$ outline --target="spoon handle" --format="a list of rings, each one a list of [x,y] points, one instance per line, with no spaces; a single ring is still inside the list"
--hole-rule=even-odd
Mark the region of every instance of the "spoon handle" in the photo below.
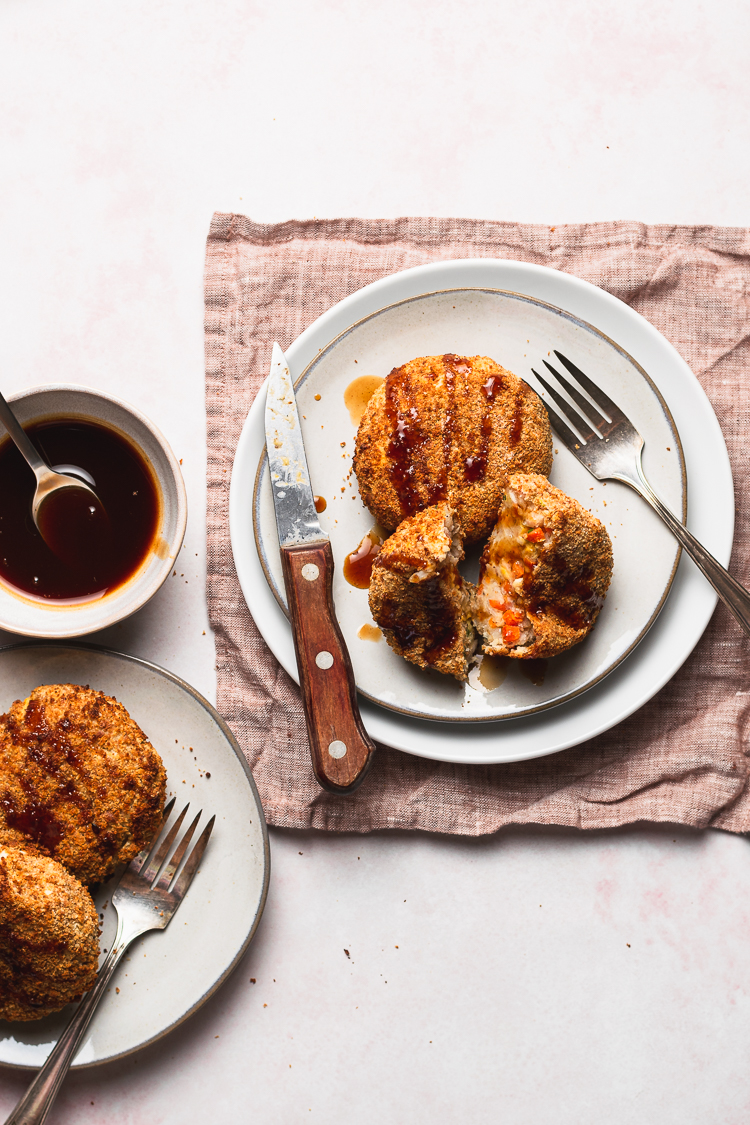
[[[37,477],[41,473],[49,471],[49,467],[43,459],[21,426],[4,397],[0,394],[0,418],[9,435]]]

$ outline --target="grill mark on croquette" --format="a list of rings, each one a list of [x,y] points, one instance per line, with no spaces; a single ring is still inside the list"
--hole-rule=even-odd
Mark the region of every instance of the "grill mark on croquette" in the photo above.
[[[411,391],[409,370],[405,367],[392,369],[385,381],[385,409],[390,428],[388,451],[389,464],[388,473],[398,499],[403,516],[407,516],[422,507],[419,496],[416,469],[418,456],[429,437],[421,425],[416,407],[410,407],[405,413],[400,409],[399,400],[402,394],[407,399]],[[436,495],[435,500],[442,498]]]
[[[513,415],[509,433],[509,442],[512,447],[517,446],[521,438],[523,426],[523,416],[522,409],[524,401],[524,386],[519,386],[516,391],[514,398]]]
[[[465,458],[463,468],[464,482],[469,483],[477,483],[483,481],[486,475],[490,440],[492,436],[493,428],[492,406],[495,396],[504,384],[501,375],[490,375],[485,383],[480,386],[480,392],[484,400],[476,450]]]

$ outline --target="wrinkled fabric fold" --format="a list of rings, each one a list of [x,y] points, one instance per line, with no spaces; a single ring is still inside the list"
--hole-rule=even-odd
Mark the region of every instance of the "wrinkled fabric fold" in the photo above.
[[[750,828],[748,721],[750,714],[749,641],[720,605],[700,643],[677,675],[644,708],[609,732],[567,751],[534,761],[495,766],[469,766],[432,762],[381,746],[365,784],[350,798],[322,793],[313,776],[298,689],[266,648],[241,595],[229,544],[228,501],[232,462],[242,425],[268,369],[272,341],[286,347],[321,314],[348,294],[390,273],[439,260],[486,257],[530,262],[562,270],[600,286],[644,315],[677,349],[702,383],[722,427],[734,473],[737,519],[731,571],[745,586],[750,582],[748,403],[750,348],[750,229],[656,225],[622,222],[549,226],[455,219],[313,220],[260,225],[241,215],[215,214],[208,237],[205,282],[206,395],[208,450],[208,605],[216,642],[218,708],[236,735],[254,773],[268,821],[277,826],[359,832],[395,828],[470,835],[488,834],[509,823],[568,825],[586,829],[613,827],[644,819],[743,832]]]

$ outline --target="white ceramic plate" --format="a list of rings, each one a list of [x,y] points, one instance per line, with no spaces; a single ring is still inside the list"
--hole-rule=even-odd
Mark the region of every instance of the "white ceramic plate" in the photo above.
[[[557,323],[574,334],[561,349],[567,353],[581,345],[601,349],[600,358],[612,346],[574,321],[593,325],[646,370],[669,406],[682,439],[690,488],[689,525],[721,561],[727,562],[731,549],[734,507],[731,474],[722,435],[709,404],[695,378],[668,342],[647,322],[621,302],[593,286],[559,272],[521,263],[482,260],[439,263],[391,276],[349,297],[314,323],[286,353],[295,380],[341,335],[355,332],[361,321],[396,303],[447,289],[494,289],[524,295],[566,311],[570,318],[557,316]],[[665,609],[631,657],[581,696],[542,712],[497,723],[454,724],[427,722],[362,701],[363,717],[370,733],[381,741],[419,755],[451,761],[480,762],[512,761],[542,755],[573,745],[611,727],[649,699],[675,672],[700,638],[715,604],[715,595],[688,562],[682,562]],[[243,593],[265,639],[286,670],[297,678],[291,634],[283,614],[264,579],[249,519],[255,473],[263,447],[263,394],[252,408],[239,443],[233,472],[230,515],[233,550]],[[525,375],[519,360],[534,365],[562,339],[533,341],[527,332],[515,359],[495,351],[494,358]],[[493,353],[493,349],[473,345],[463,336],[455,345],[443,339],[413,349],[413,355],[446,350]],[[573,463],[568,490],[580,496],[595,482]],[[639,500],[623,486],[608,484],[603,497],[620,492],[625,506],[634,507]],[[652,419],[641,415],[636,400],[619,398],[640,426],[650,426]],[[646,469],[656,478],[666,463],[658,459]],[[669,488],[670,476],[665,470],[658,487]],[[561,449],[558,467],[571,458]],[[359,501],[343,500],[354,510]],[[474,324],[472,340],[483,326]],[[679,511],[679,495],[670,501]],[[580,365],[594,375],[590,362]],[[400,353],[394,363],[409,358]],[[332,415],[336,401],[327,403]]]
[[[325,348],[306,369],[295,386],[313,489],[328,500],[320,524],[330,538],[335,561],[334,593],[337,615],[351,656],[358,690],[371,701],[413,717],[463,722],[495,720],[535,713],[576,696],[609,674],[642,639],[661,609],[675,572],[680,548],[654,512],[624,487],[599,482],[563,447],[554,458],[551,482],[580,501],[606,524],[613,542],[615,564],[612,584],[593,633],[582,643],[547,664],[543,682],[535,685],[523,674],[528,666],[511,660],[504,664],[509,673],[502,684],[487,692],[473,675],[468,685],[404,661],[382,640],[376,643],[358,636],[362,624],[372,624],[366,591],[352,587],[343,576],[343,562],[374,523],[361,503],[351,465],[356,430],[344,401],[345,389],[359,376],[385,375],[395,366],[420,355],[449,353],[489,355],[522,377],[530,376],[531,362],[538,368],[554,346],[592,375],[633,421],[645,439],[644,466],[652,485],[673,511],[684,513],[684,471],[679,440],[666,406],[646,374],[615,344],[583,322],[530,298],[506,292],[471,288],[435,292],[391,305],[359,321]],[[260,456],[253,507],[256,542],[265,574],[278,601],[286,605],[267,456]],[[471,580],[478,581],[478,548],[461,568]]]
[[[144,661],[92,646],[34,645],[0,648],[0,711],[5,712],[15,699],[23,698],[37,685],[65,682],[84,683],[119,699],[142,728],[166,764],[168,794],[176,794],[178,804],[189,800],[193,809],[216,814],[216,824],[201,865],[180,908],[164,932],[151,932],[135,942],[118,969],[83,1041],[73,1066],[84,1067],[122,1057],[156,1040],[181,1023],[221,986],[244,953],[257,927],[265,903],[269,877],[269,849],[264,815],[250,771],[228,727],[205,699],[177,677]],[[70,1007],[55,1016],[29,1023],[0,1021],[0,1064],[37,1068],[44,1062],[70,1016]],[[105,909],[101,949],[108,949],[115,931],[114,910]],[[94,897],[100,913],[113,888],[106,883]]]

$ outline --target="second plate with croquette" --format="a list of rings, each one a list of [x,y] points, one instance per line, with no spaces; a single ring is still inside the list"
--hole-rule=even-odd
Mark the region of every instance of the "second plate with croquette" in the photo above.
[[[337,614],[351,655],[358,691],[381,707],[415,718],[467,723],[531,715],[573,698],[603,679],[631,653],[653,624],[668,594],[678,560],[677,544],[651,511],[626,486],[596,481],[565,449],[554,443],[549,481],[597,517],[608,531],[614,554],[613,579],[592,634],[565,653],[543,662],[496,656],[475,664],[466,683],[404,661],[379,634],[370,615],[367,589],[353,583],[366,571],[366,558],[353,570],[344,563],[370,532],[372,541],[386,536],[362,501],[352,463],[358,423],[368,398],[392,370],[425,356],[484,357],[531,384],[531,369],[557,347],[591,375],[631,417],[645,438],[644,465],[649,479],[671,509],[684,517],[686,491],[681,445],[669,409],[647,374],[628,353],[588,323],[531,297],[495,288],[460,288],[428,293],[392,304],[360,320],[321,349],[304,370],[296,373],[296,388],[313,488],[319,499],[321,525],[331,540],[335,560],[334,597]],[[275,522],[264,453],[259,449],[253,508],[253,528],[258,555],[270,589],[283,609],[285,603]],[[480,545],[468,547],[460,571],[473,582],[478,581]]]

